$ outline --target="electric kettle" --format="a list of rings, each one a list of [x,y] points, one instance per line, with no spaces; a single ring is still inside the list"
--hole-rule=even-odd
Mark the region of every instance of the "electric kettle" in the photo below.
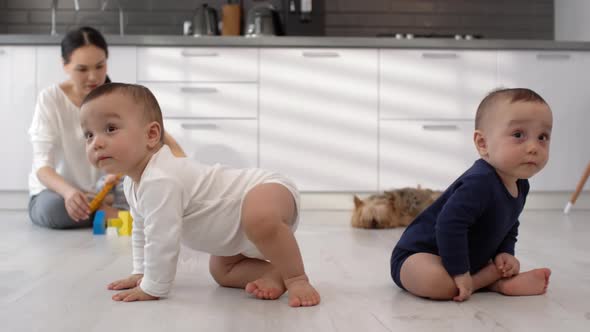
[[[248,12],[245,33],[247,37],[282,35],[281,29],[279,13],[271,4],[261,4],[251,8]]]
[[[192,32],[193,36],[206,36],[219,35],[217,13],[215,9],[210,7],[206,4],[203,4],[201,7],[197,8],[193,17],[192,24]]]

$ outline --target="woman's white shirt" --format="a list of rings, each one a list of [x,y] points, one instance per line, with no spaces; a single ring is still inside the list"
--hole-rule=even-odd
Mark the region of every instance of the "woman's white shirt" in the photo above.
[[[36,174],[39,169],[45,166],[51,167],[69,183],[83,191],[89,192],[94,191],[94,186],[100,175],[99,171],[90,164],[86,157],[85,142],[80,124],[80,108],[73,104],[57,83],[41,91],[38,97],[32,122],[29,132],[33,150],[33,161],[32,170],[29,176],[29,192],[31,196],[36,195],[47,188],[40,182]]]

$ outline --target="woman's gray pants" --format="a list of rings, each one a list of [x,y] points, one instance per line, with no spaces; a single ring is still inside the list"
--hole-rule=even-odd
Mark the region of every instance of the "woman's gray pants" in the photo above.
[[[76,222],[69,216],[65,207],[65,202],[63,197],[53,191],[47,189],[30,198],[28,210],[31,221],[35,224],[39,226],[55,229],[68,229],[75,228],[92,227],[93,214],[92,213],[89,219]]]

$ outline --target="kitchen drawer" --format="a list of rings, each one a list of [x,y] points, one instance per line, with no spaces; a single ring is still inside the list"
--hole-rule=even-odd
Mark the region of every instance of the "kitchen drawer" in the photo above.
[[[212,164],[219,163],[238,168],[250,168],[258,166],[257,120],[210,120],[180,119],[164,119],[164,128],[173,138],[177,140],[186,153],[188,157],[199,161],[206,164]]]
[[[474,119],[479,102],[492,90],[496,88],[496,74],[497,56],[496,51],[448,50],[381,50],[380,65],[380,119]]]
[[[160,105],[164,117],[227,118],[257,118],[257,83],[148,83],[144,85],[149,88],[155,95]]]
[[[137,49],[137,69],[138,81],[145,81],[210,82],[253,82],[258,80],[258,50],[250,48],[204,48],[146,47]]]
[[[425,188],[444,190],[459,176],[471,166],[479,157],[473,142],[474,125],[472,120],[462,121],[407,121],[397,120],[389,121],[381,120],[380,125],[380,145],[379,149],[380,159],[380,189],[384,190],[409,186],[414,187],[420,185]]]

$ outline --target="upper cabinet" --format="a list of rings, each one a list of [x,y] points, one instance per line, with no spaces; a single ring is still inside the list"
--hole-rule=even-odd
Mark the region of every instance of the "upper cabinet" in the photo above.
[[[380,57],[380,119],[473,119],[478,105],[481,100],[488,92],[496,87],[496,51],[446,50],[399,50],[381,50]]]
[[[498,80],[500,85],[507,87],[524,87],[532,89],[538,93],[547,101],[553,112],[553,127],[550,146],[549,162],[542,171],[531,179],[531,190],[544,191],[573,190],[590,158],[590,147],[582,134],[588,130],[590,122],[590,94],[588,90],[590,83],[590,54],[586,52],[574,52],[558,51],[554,52],[532,51],[500,51],[498,55]]]
[[[57,84],[66,80],[67,76],[64,71],[60,48],[59,46],[40,46],[36,48],[37,52],[37,90],[40,91],[53,84]],[[113,46],[115,47],[109,47],[109,55],[107,61],[107,73],[109,77],[113,82],[131,83],[137,83],[136,64],[136,47]]]
[[[260,113],[259,117],[260,131],[260,167],[280,172],[292,178],[302,191],[377,191],[378,113],[377,109],[378,75],[378,51],[374,49],[268,49],[260,49]]]
[[[4,119],[5,124],[0,132],[0,141],[2,145],[3,165],[0,174],[0,190],[28,190],[28,176],[31,170],[32,160],[32,149],[29,141],[28,130],[31,123],[35,105],[35,47],[5,46],[0,46],[0,94],[0,116]]]

